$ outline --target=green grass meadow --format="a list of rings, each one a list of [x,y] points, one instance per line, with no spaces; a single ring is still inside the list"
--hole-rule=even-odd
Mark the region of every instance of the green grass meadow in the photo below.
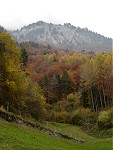
[[[73,136],[74,136],[79,139],[80,138],[82,138],[85,142],[84,144],[80,144],[74,143],[65,139],[60,138],[56,137],[53,137],[49,135],[48,134],[31,127],[23,126],[25,125],[20,125],[15,123],[11,123],[1,120],[0,121],[0,150],[112,150],[113,148],[113,144],[112,146],[113,139],[109,138],[103,139],[95,138],[91,136],[87,135],[87,134],[80,130],[80,128],[75,126],[64,124],[56,124],[56,129],[59,129],[59,131],[65,134],[68,134],[69,135],[73,133],[72,137]],[[53,126],[51,123],[50,128],[54,127]]]

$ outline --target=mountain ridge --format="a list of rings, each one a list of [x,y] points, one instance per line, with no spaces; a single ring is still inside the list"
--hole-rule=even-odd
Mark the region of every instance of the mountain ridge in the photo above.
[[[2,32],[6,32],[6,31],[0,24],[0,35]]]
[[[82,50],[105,51],[111,51],[112,49],[112,39],[104,36],[97,33],[93,32],[87,28],[83,28],[77,27],[74,26],[69,23],[64,23],[64,25],[58,24],[48,23],[41,21],[37,21],[39,22],[33,23],[23,27],[19,30],[18,29],[14,31],[10,32],[10,33],[15,40],[20,43],[26,41],[32,41],[37,43],[43,43],[46,45],[50,45],[54,47],[66,49],[71,50]]]

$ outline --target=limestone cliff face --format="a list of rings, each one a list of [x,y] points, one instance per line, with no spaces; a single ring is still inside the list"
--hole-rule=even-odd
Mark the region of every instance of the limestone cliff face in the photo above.
[[[27,26],[25,26],[19,30],[18,30],[11,32],[12,37],[17,41],[20,43],[20,42],[27,41],[31,41],[45,44],[49,45],[48,44],[55,47],[60,48],[71,50],[92,50],[99,51],[97,50],[104,51],[108,51],[112,50],[112,39],[108,38],[105,37],[99,34],[95,33],[91,31],[86,28],[81,29],[83,28],[76,27],[72,25],[69,23],[67,23],[63,25],[58,24],[58,25],[50,23],[42,22],[44,21],[39,21],[39,22],[31,24]]]

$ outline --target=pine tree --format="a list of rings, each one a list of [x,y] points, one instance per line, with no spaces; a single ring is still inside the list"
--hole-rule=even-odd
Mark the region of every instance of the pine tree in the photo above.
[[[61,80],[62,84],[62,89],[65,94],[68,94],[72,92],[71,82],[70,81],[69,76],[67,72],[67,70],[64,70]]]
[[[26,50],[26,49],[23,48],[21,51],[22,51],[21,56],[21,57],[22,64],[25,68],[28,62],[28,54]]]

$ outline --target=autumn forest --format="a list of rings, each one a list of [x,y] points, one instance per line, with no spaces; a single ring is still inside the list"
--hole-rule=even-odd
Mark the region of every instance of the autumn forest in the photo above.
[[[50,45],[46,46],[37,43],[31,42],[25,42],[17,44],[11,39],[10,35],[4,32],[5,33],[0,34],[0,99],[0,105],[5,109],[16,114],[20,114],[29,116],[33,117],[38,120],[41,119],[49,121],[53,121],[61,123],[67,123],[82,126],[86,128],[90,128],[96,124],[102,128],[110,128],[113,126],[112,121],[112,117],[113,111],[112,107],[113,103],[112,100],[113,94],[112,90],[113,88],[112,59],[112,53],[98,53],[91,51],[86,51],[84,50],[76,52],[67,50],[59,49],[52,48]]]

